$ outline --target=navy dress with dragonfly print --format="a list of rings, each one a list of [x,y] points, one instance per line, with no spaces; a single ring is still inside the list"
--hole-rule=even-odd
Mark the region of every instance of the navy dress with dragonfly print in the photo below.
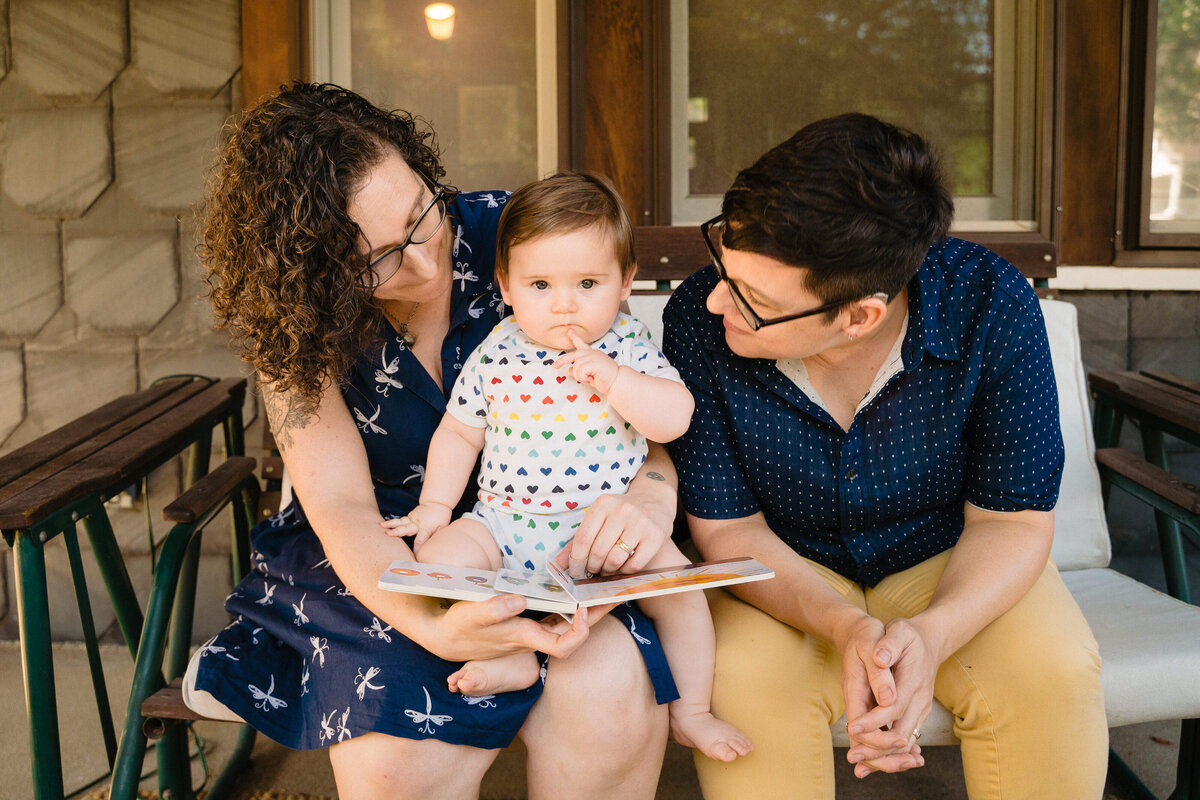
[[[251,533],[253,570],[233,591],[225,605],[235,620],[203,648],[196,683],[268,737],[293,749],[321,748],[369,732],[488,748],[508,746],[541,693],[546,672],[544,656],[542,678],[527,690],[470,698],[447,691],[446,678],[462,664],[445,661],[426,651],[381,621],[350,594],[333,571],[299,501],[295,499],[286,509],[259,524]],[[390,326],[383,330],[383,342],[357,360],[343,393],[366,447],[379,508],[385,517],[405,515],[418,503],[429,441],[441,418],[447,398]],[[443,387],[452,388],[466,358],[507,312],[493,283],[496,226],[508,193],[461,193],[451,205],[453,282],[449,329],[442,348]],[[628,626],[645,659],[660,703],[678,696],[652,623],[631,603],[612,612]],[[470,490],[456,513],[471,509],[474,499]],[[387,535],[380,529],[362,532],[365,537]]]

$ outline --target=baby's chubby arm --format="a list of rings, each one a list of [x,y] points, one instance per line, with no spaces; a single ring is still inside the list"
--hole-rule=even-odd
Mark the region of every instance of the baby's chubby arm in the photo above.
[[[399,536],[417,535],[414,545],[415,550],[438,529],[449,523],[452,512],[465,490],[484,442],[485,428],[470,426],[445,413],[430,442],[424,478],[419,504],[408,516],[384,521],[383,525],[390,535]]]
[[[695,404],[691,394],[682,383],[641,373],[631,367],[619,365],[606,355],[591,348],[572,331],[568,335],[575,350],[558,359],[553,366],[557,368],[568,367],[571,375],[577,381],[594,387],[604,393],[615,410],[639,432],[649,440],[662,443],[671,441],[681,435],[688,429]]]

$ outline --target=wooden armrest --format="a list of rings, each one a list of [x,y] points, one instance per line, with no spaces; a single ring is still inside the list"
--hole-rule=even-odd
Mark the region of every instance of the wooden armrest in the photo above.
[[[253,475],[256,464],[255,459],[250,457],[231,457],[204,476],[185,492],[163,509],[163,520],[176,523],[193,523],[202,518],[224,502],[227,497],[247,478]]]
[[[1092,391],[1107,394],[1123,405],[1196,434],[1200,434],[1200,390],[1189,388],[1188,384],[1196,383],[1169,373],[1139,373],[1096,370],[1087,375],[1088,384]]]
[[[1200,488],[1181,479],[1129,452],[1119,448],[1104,448],[1096,451],[1096,460],[1098,465],[1105,467],[1154,493],[1193,514],[1200,514]]]

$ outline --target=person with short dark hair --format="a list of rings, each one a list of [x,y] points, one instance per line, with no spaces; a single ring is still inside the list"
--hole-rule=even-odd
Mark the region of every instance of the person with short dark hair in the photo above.
[[[749,554],[775,569],[775,580],[709,593],[719,643],[712,710],[751,736],[756,751],[728,766],[696,756],[702,787],[707,798],[834,798],[831,725],[845,713],[856,777],[923,766],[919,739],[935,698],[954,714],[970,798],[1100,798],[1106,775],[1107,735],[1097,642],[1049,558],[1064,454],[1049,347],[1037,297],[1016,268],[982,247],[946,236],[954,209],[934,153],[923,138],[867,115],[849,114],[814,122],[740,172],[724,197],[721,215],[701,226],[714,264],[683,282],[666,308],[664,349],[698,403],[689,432],[670,445],[694,541],[706,560]]]

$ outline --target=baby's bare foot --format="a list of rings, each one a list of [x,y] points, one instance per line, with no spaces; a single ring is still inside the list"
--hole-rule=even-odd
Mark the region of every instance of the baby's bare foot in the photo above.
[[[539,678],[540,668],[536,657],[532,654],[522,654],[493,659],[468,662],[460,669],[448,677],[448,686],[450,690],[469,696],[489,695],[528,688]]]
[[[697,712],[688,714],[670,714],[670,721],[673,737],[681,745],[700,750],[709,758],[729,763],[740,756],[748,755],[754,749],[750,739],[736,727],[715,717],[709,712]]]

